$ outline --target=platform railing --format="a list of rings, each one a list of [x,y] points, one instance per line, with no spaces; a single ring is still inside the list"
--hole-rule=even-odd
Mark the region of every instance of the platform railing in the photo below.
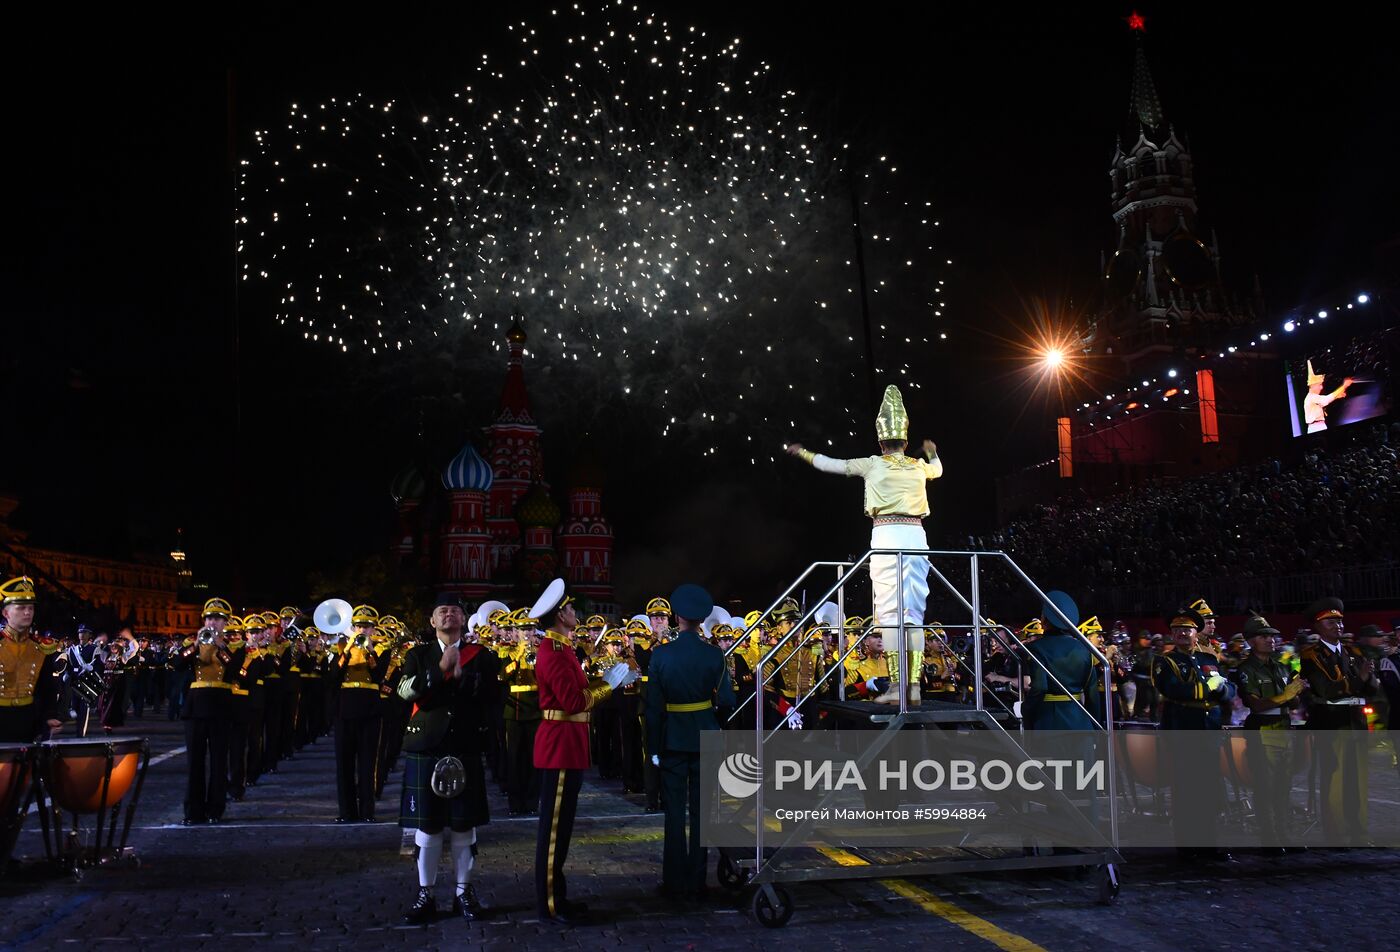
[[[797,709],[816,695],[834,672],[843,671],[846,662],[872,632],[894,629],[903,678],[898,678],[898,714],[891,723],[902,726],[910,715],[909,694],[912,678],[922,674],[910,671],[909,627],[917,628],[924,639],[926,625],[908,620],[904,600],[904,563],[907,558],[929,558],[930,577],[935,578],[972,616],[972,666],[960,658],[959,664],[973,675],[973,691],[969,714],[981,724],[1011,735],[988,710],[983,668],[983,639],[991,637],[1022,661],[1033,662],[1056,692],[1069,698],[1107,738],[1107,764],[1110,840],[1116,850],[1118,835],[1114,727],[1111,697],[1112,666],[1106,655],[1046,595],[1005,552],[890,549],[870,549],[852,562],[815,561],[736,637],[726,655],[734,653],[808,579],[821,568],[836,568],[836,579],[825,592],[807,606],[780,639],[759,656],[753,672],[754,688],[729,716],[731,721],[751,702],[754,710],[755,751],[762,771],[766,769],[765,747],[782,727],[781,723],[765,731],[764,690],[786,665],[796,661],[816,632],[807,628],[821,606],[835,597],[841,621],[845,616],[844,588],[874,556],[895,556],[899,585],[896,624],[870,626],[846,648],[806,693],[793,699]],[[1098,664],[1104,702],[1102,717],[1087,708],[1079,696],[1083,685],[1066,686],[1035,654],[1016,646],[1009,630],[982,615],[980,567],[988,563],[1004,563],[1038,597],[1050,616],[1043,621],[1081,640]],[[937,559],[968,559],[970,587],[967,598],[933,562]],[[755,868],[764,866],[764,823],[756,823]],[[763,786],[758,787],[753,805],[757,817],[763,816]],[[793,639],[799,639],[791,652],[779,661],[777,656]],[[1021,693],[1024,676],[1018,673],[1017,688]],[[993,700],[1005,710],[1006,704],[993,694]],[[818,626],[818,633],[831,626]]]

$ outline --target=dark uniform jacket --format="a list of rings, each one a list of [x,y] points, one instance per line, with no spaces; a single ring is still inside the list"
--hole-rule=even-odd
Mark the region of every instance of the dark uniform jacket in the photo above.
[[[668,751],[695,752],[700,751],[700,731],[720,729],[715,708],[732,709],[736,701],[723,653],[718,647],[702,643],[694,631],[683,631],[671,642],[656,647],[651,653],[646,694],[647,750],[656,753]],[[680,712],[666,709],[673,705],[696,704],[707,702],[712,706],[698,710]]]
[[[406,752],[466,757],[480,750],[481,731],[489,726],[492,707],[499,704],[498,659],[494,653],[475,644],[464,644],[461,649],[462,664],[460,676],[445,676],[439,666],[444,650],[436,637],[429,642],[413,647],[404,659],[398,696],[413,702],[413,711],[404,735],[403,748]]]
[[[1028,663],[1031,685],[1023,711],[1023,720],[1028,728],[1060,730],[1096,730],[1098,726],[1088,712],[1098,712],[1101,708],[1099,678],[1094,656],[1087,645],[1077,637],[1051,631],[1025,648],[1042,664]],[[1045,669],[1049,670],[1060,683],[1050,680]],[[1075,697],[1075,701],[1059,700],[1067,696]]]

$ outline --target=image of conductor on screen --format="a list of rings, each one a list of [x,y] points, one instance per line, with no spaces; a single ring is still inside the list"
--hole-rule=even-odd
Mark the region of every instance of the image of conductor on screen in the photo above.
[[[1341,386],[1327,395],[1322,393],[1326,374],[1315,373],[1311,361],[1307,361],[1307,376],[1308,392],[1303,401],[1305,423],[1309,434],[1327,430],[1326,407],[1335,400],[1346,397],[1348,388],[1353,382],[1352,377],[1345,378]]]

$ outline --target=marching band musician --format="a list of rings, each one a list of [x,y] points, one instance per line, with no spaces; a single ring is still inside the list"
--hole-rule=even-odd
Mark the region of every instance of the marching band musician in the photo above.
[[[339,694],[335,736],[339,812],[336,823],[374,822],[375,816],[376,760],[380,727],[380,681],[383,671],[383,658],[374,651],[372,639],[380,615],[372,606],[360,605],[352,609],[352,639],[341,654],[336,673],[339,683]]]
[[[261,613],[273,646],[282,646],[279,670],[281,674],[283,700],[277,732],[279,740],[278,758],[283,761],[294,757],[296,725],[301,701],[301,688],[299,660],[303,650],[302,645],[291,637],[290,624],[278,613],[267,611]]]
[[[814,638],[810,630],[796,633],[779,649],[764,671],[766,676],[777,670],[777,687],[768,679],[769,707],[792,728],[801,730],[805,718],[817,705],[799,704],[811,691],[824,672],[824,644],[820,638]],[[789,598],[783,601],[772,615],[775,641],[780,641],[792,628],[801,611],[796,601]]]
[[[31,579],[24,576],[11,579],[0,586],[0,613],[4,619],[4,627],[0,631],[0,741],[26,744],[49,738],[61,729],[61,685],[55,674],[58,645],[54,640],[41,637],[33,628],[37,592]]]
[[[846,681],[849,699],[853,690],[856,700],[871,700],[883,694],[888,689],[889,673],[888,664],[883,647],[882,633],[877,630],[868,633],[853,659],[848,659]],[[858,637],[865,619],[856,617],[848,620],[847,635]],[[852,630],[851,620],[860,626]]]
[[[134,686],[134,670],[138,662],[140,647],[131,629],[125,626],[119,632],[117,637],[107,645],[104,660],[104,691],[99,703],[99,719],[105,733],[111,734],[114,729],[125,726],[126,707]]]
[[[262,614],[267,640],[266,654],[271,668],[265,675],[268,703],[265,719],[265,743],[264,758],[266,773],[276,773],[276,764],[292,755],[291,738],[299,691],[299,680],[295,675],[293,665],[296,655],[295,646],[287,639],[279,614],[268,611]]]
[[[647,781],[643,766],[643,746],[641,698],[641,675],[650,659],[652,630],[642,617],[634,617],[625,625],[623,656],[639,673],[638,680],[613,693],[619,710],[621,771],[625,793],[644,793],[647,789]],[[648,799],[648,808],[654,802]]]
[[[248,747],[246,755],[246,786],[254,786],[262,776],[265,753],[263,747],[265,740],[266,696],[266,676],[272,667],[272,662],[266,652],[269,636],[265,630],[260,636],[247,638],[246,650],[238,674],[237,684],[248,691]]]
[[[266,627],[261,615],[251,614],[241,621],[235,617],[230,619],[224,630],[230,652],[236,663],[236,672],[231,676],[230,721],[228,752],[228,790],[230,798],[242,802],[248,783],[251,752],[250,736],[254,726],[250,682],[250,658],[256,658],[257,652],[253,646],[262,635]],[[261,720],[256,724],[261,729]]]
[[[667,598],[658,596],[648,601],[645,610],[650,631],[650,646],[636,649],[635,656],[640,672],[640,678],[637,686],[639,735],[641,746],[641,763],[645,804],[644,808],[647,813],[661,812],[661,780],[659,767],[652,761],[651,752],[647,747],[646,713],[641,698],[648,682],[650,659],[653,651],[671,640],[676,633],[672,621],[672,606]]]
[[[382,724],[378,748],[376,776],[376,798],[382,796],[384,784],[398,759],[409,714],[407,702],[398,695],[401,667],[408,652],[413,646],[406,631],[395,616],[385,616],[381,621],[381,630],[386,636],[377,649],[381,654],[387,654],[387,666],[381,682],[381,708]]]
[[[182,715],[185,725],[188,777],[183,824],[218,823],[226,807],[229,729],[232,714],[231,683],[236,666],[223,632],[233,614],[228,600],[216,597],[207,600],[203,608],[203,629],[193,638],[188,640],[179,660],[180,669],[192,671],[193,679],[187,687]]]
[[[323,719],[325,704],[322,671],[325,653],[320,641],[320,633],[314,626],[300,631],[303,648],[295,663],[300,675],[301,699],[298,715],[296,743],[298,749],[315,743],[325,730]],[[285,619],[288,609],[284,608],[282,612]]]
[[[622,692],[615,692],[594,708],[594,737],[596,745],[596,758],[600,776],[604,779],[619,779],[622,775],[623,756],[622,729]],[[600,676],[603,671],[620,661],[624,661],[625,639],[620,629],[614,629],[604,634],[597,653],[587,669],[592,676]]]
[[[753,680],[752,671],[742,653],[737,650],[729,652],[738,633],[732,625],[722,624],[715,627],[715,640],[722,652],[726,652],[726,662],[728,675],[736,695],[736,703],[743,700],[753,689]],[[741,711],[731,718],[727,713],[720,726],[728,729],[752,729],[752,718],[745,722],[745,711]]]
[[[407,650],[396,692],[397,699],[412,704],[412,714],[404,732],[403,745],[406,758],[399,826],[415,830],[419,892],[403,921],[414,925],[429,922],[437,914],[433,890],[448,828],[455,875],[454,914],[473,921],[486,913],[471,881],[477,853],[477,828],[490,822],[482,762],[483,744],[492,709],[498,708],[498,658],[487,649],[464,640],[465,613],[458,595],[440,595],[429,620],[437,637]]]
[[[934,699],[949,702],[956,702],[962,676],[958,657],[947,642],[947,636],[941,622],[935,621],[925,631],[927,650],[923,679]]]
[[[864,484],[864,510],[873,521],[870,547],[876,549],[927,550],[928,544],[921,520],[930,513],[926,482],[943,476],[944,468],[931,439],[923,442],[924,459],[905,457],[909,421],[898,387],[887,386],[875,424],[882,455],[849,460],[835,459],[804,449],[799,443],[790,444],[786,450],[823,472],[863,478]],[[929,562],[922,554],[902,557],[892,555],[871,556],[870,571],[878,627],[891,637],[886,653],[897,655],[899,625],[922,625],[927,595]],[[897,704],[901,675],[919,671],[923,645],[915,645],[910,637],[909,652],[919,651],[920,657],[905,665],[892,664],[890,692]],[[917,677],[910,678],[910,694],[917,693]],[[902,590],[904,619],[898,618]]]
[[[535,739],[534,765],[542,772],[535,865],[537,911],[542,921],[568,925],[579,921],[588,913],[585,905],[569,901],[563,867],[567,858],[583,771],[589,767],[588,724],[591,710],[617,688],[637,679],[638,673],[621,662],[608,671],[602,683],[590,683],[569,644],[569,635],[577,619],[571,598],[566,596],[564,580],[556,578],[548,587],[529,613],[548,629],[539,653],[535,674],[542,720]]]
[[[540,789],[539,773],[533,763],[535,737],[540,725],[540,712],[535,668],[540,637],[536,629],[537,622],[522,608],[510,613],[504,621],[515,638],[507,658],[500,669],[500,677],[507,687],[503,694],[503,709],[505,724],[505,774],[509,813],[513,816],[526,815],[532,811]]]

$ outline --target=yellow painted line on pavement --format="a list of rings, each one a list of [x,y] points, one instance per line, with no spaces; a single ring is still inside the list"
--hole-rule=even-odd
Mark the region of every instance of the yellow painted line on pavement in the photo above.
[[[896,894],[911,900],[927,912],[934,914],[1007,952],[1047,952],[1041,946],[1025,938],[1005,930],[906,880],[900,879],[886,879],[879,882]],[[839,848],[819,848],[819,852],[843,866],[864,866],[869,864],[860,857]]]

